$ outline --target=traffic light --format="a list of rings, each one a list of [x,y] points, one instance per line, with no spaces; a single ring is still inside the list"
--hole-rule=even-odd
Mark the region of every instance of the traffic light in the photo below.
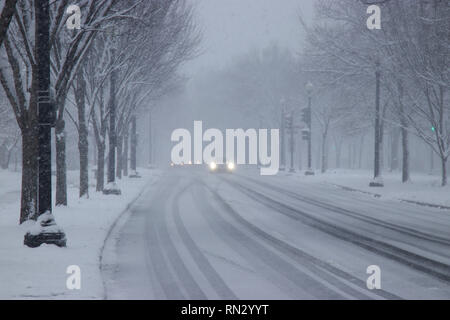
[[[302,139],[306,141],[309,140],[310,132],[310,130],[308,129],[303,129],[302,132]]]
[[[310,108],[307,107],[307,108],[302,109],[302,121],[307,124],[309,125],[311,117],[311,112]]]
[[[291,116],[286,116],[285,120],[286,122],[285,121],[286,127],[287,129],[292,128],[292,120],[293,120]]]

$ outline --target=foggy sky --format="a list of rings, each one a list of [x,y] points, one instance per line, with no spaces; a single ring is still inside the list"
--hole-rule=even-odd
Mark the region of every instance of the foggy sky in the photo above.
[[[218,68],[229,62],[232,57],[248,52],[251,48],[262,48],[274,42],[295,52],[299,52],[303,36],[298,19],[300,10],[307,19],[311,17],[314,0],[192,0],[196,5],[196,19],[203,33],[203,41],[201,47],[202,55],[186,65],[186,70],[190,74],[206,70],[212,67]]]

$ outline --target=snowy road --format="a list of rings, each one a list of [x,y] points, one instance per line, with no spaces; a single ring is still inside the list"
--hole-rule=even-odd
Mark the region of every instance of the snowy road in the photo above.
[[[450,212],[393,201],[375,199],[366,195],[341,190],[325,184],[283,177],[263,177],[248,172],[233,174],[210,174],[199,168],[181,168],[168,171],[155,189],[150,189],[132,206],[130,218],[115,235],[116,263],[112,271],[105,274],[107,297],[111,299],[378,299],[450,299]],[[366,285],[367,269],[371,264],[381,267],[381,289],[369,290]]]

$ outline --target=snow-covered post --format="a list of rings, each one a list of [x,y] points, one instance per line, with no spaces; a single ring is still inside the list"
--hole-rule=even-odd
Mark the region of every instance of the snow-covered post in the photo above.
[[[38,216],[37,221],[33,227],[26,234],[24,238],[24,244],[30,247],[37,247],[44,243],[49,244],[54,244],[58,246],[66,246],[66,237],[63,231],[57,226],[52,213],[51,165],[51,128],[55,122],[55,117],[54,108],[50,100],[50,48],[49,27],[50,23],[49,6],[49,0],[35,0],[35,6],[36,26],[35,31],[37,70],[37,84],[32,89],[37,90],[38,108],[38,148],[39,152],[38,163]]]

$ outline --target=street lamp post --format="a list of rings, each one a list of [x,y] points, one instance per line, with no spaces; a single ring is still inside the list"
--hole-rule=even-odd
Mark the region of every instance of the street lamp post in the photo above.
[[[312,109],[311,105],[312,99],[312,94],[314,87],[312,83],[308,82],[306,85],[306,89],[308,96],[308,102],[307,123],[308,128],[309,132],[308,137],[308,167],[306,171],[305,170],[305,175],[314,175],[314,171],[312,169]]]
[[[37,247],[44,243],[47,244],[54,244],[61,247],[66,247],[66,237],[64,232],[58,227],[52,214],[52,196],[51,173],[51,129],[55,123],[55,114],[54,107],[50,98],[50,53],[49,30],[50,23],[49,6],[49,0],[35,0],[35,14],[36,20],[35,35],[36,49],[35,53],[37,65],[37,84],[32,88],[37,91],[38,145],[38,176],[37,180],[38,186],[37,205],[38,211],[37,220],[35,224],[26,234],[24,238],[24,244],[30,247]]]

